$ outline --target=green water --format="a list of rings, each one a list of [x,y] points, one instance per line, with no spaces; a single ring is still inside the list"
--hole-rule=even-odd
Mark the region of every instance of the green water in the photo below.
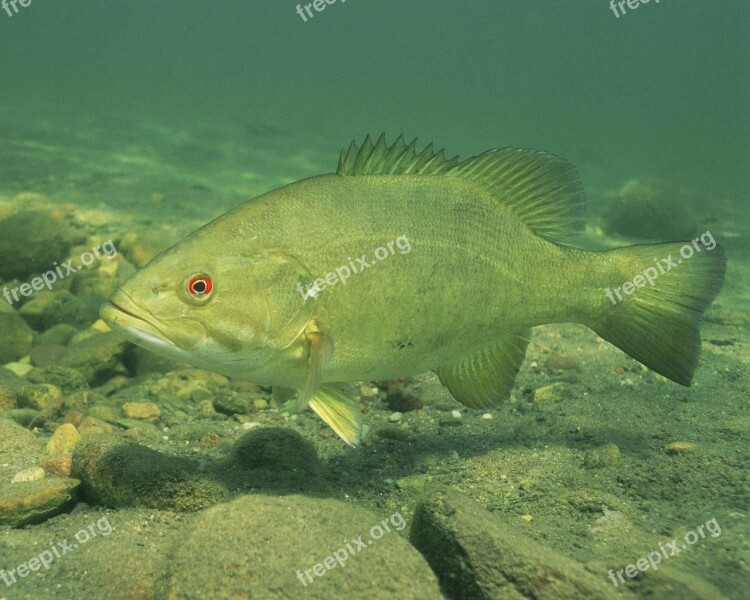
[[[723,534],[669,564],[715,586],[724,597],[740,599],[750,587],[748,459],[748,306],[750,269],[750,4],[741,0],[661,0],[613,11],[607,1],[415,0],[338,0],[303,20],[293,0],[159,1],[125,0],[34,1],[0,8],[0,203],[20,211],[26,193],[43,195],[50,205],[72,205],[94,233],[117,240],[127,231],[168,225],[182,235],[244,200],[298,179],[335,170],[340,149],[368,134],[414,137],[463,158],[504,146],[536,148],[567,158],[576,166],[587,193],[589,227],[580,244],[607,247],[670,237],[669,226],[684,222],[689,232],[710,231],[727,252],[729,263],[724,288],[707,315],[697,385],[688,390],[650,377],[648,384],[605,380],[626,359],[587,330],[567,325],[540,328],[517,381],[516,397],[559,379],[575,387],[574,395],[538,420],[525,410],[499,409],[494,423],[478,420],[461,434],[436,434],[440,413],[413,418],[417,441],[398,448],[398,458],[370,481],[370,469],[381,457],[364,449],[336,482],[338,492],[359,498],[363,506],[413,509],[417,496],[380,481],[415,476],[424,456],[440,457],[435,482],[455,487],[506,519],[534,513],[536,527],[523,527],[533,539],[585,564],[606,584],[606,568],[636,561],[663,541],[717,517]],[[608,508],[627,514],[631,528],[583,530],[578,515],[561,509],[561,498],[596,507],[621,493],[628,499]],[[617,443],[626,463],[581,475],[578,459],[589,449]],[[65,597],[51,576],[24,591],[0,588],[0,598]],[[542,364],[550,354],[576,357],[582,368],[541,375],[532,362]],[[525,501],[505,494],[501,471],[531,487]],[[698,448],[673,461],[660,449],[674,442],[689,442]],[[313,416],[304,416],[307,438],[322,436]],[[591,500],[567,498],[571,490],[598,490]],[[347,451],[327,440],[317,450],[345,456]],[[650,184],[662,190],[645,203],[635,201]],[[545,471],[531,450],[553,453]],[[632,585],[633,597],[651,597],[648,585]],[[75,572],[58,576],[74,591]],[[13,544],[31,543],[13,529]],[[119,598],[115,586],[100,597]],[[636,181],[635,196],[622,190]]]

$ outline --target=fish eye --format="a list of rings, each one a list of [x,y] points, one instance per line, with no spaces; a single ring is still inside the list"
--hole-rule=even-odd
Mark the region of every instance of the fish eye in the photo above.
[[[206,300],[210,296],[213,289],[213,282],[210,276],[204,273],[199,273],[188,276],[186,283],[186,289],[190,297],[197,300]]]

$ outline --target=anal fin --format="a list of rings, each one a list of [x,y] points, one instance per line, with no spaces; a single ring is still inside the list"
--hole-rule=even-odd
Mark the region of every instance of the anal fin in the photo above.
[[[447,387],[456,400],[469,407],[476,408],[489,408],[497,406],[508,399],[516,376],[524,359],[530,335],[530,328],[503,338],[498,342],[456,363],[443,366],[435,370],[442,384]]]

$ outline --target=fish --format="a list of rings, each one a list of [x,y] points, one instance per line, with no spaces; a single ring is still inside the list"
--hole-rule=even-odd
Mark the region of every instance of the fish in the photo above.
[[[100,308],[101,319],[127,339],[155,353],[226,375],[270,387],[295,410],[313,409],[348,445],[357,446],[368,430],[351,386],[357,382],[388,380],[432,371],[457,401],[476,410],[496,407],[508,399],[525,355],[532,327],[553,323],[581,323],[656,373],[689,387],[699,360],[701,318],[722,287],[726,259],[720,245],[700,247],[693,239],[690,259],[676,259],[690,242],[662,242],[593,252],[569,244],[586,227],[585,196],[577,171],[568,161],[547,152],[522,148],[496,148],[463,160],[427,146],[417,152],[417,139],[407,143],[402,135],[389,146],[382,134],[374,144],[369,136],[341,151],[337,171],[293,182],[238,205],[157,256],[123,283]]]

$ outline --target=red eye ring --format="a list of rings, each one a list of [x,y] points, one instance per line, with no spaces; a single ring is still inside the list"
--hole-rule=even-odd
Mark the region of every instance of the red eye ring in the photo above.
[[[192,295],[198,298],[205,298],[210,294],[213,288],[213,283],[210,276],[203,274],[199,274],[190,278],[187,285],[188,292]]]

